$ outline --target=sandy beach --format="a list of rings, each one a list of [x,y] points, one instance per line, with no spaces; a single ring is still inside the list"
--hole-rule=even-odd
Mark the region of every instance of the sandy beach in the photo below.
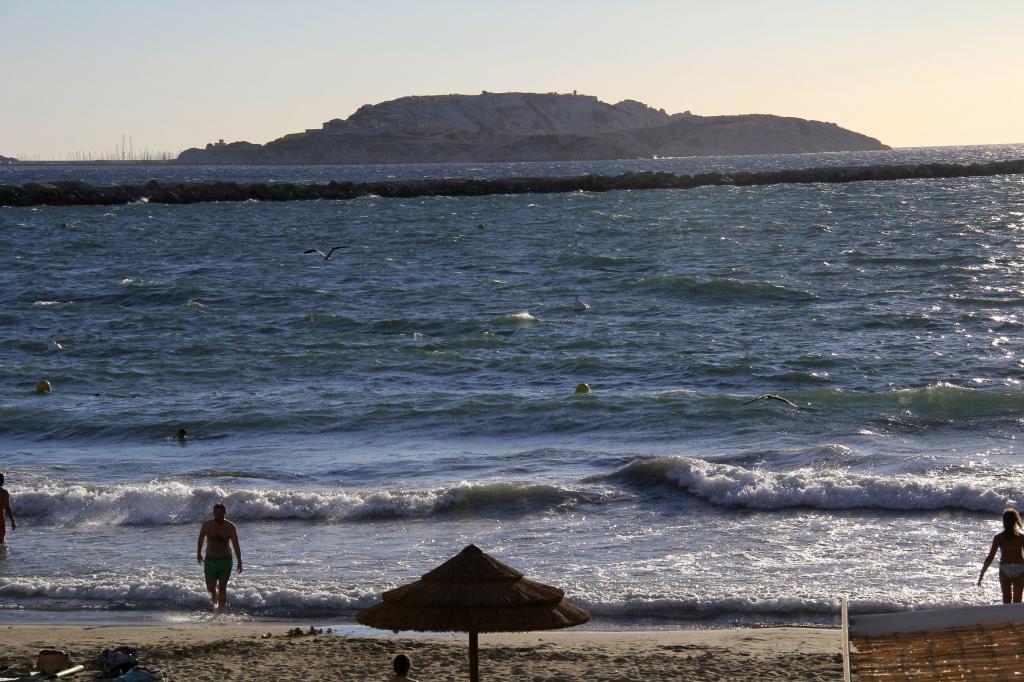
[[[137,627],[31,625],[1,628],[0,671],[27,671],[39,649],[50,646],[68,651],[73,661],[96,671],[99,652],[122,644],[138,648],[140,663],[161,668],[170,679],[195,681],[332,679],[343,680],[387,680],[391,658],[398,653],[410,654],[415,665],[413,676],[420,680],[467,680],[466,636],[382,637],[331,635],[288,637],[288,627],[282,625]],[[481,636],[481,675],[483,679],[544,681],[567,680],[765,680],[841,680],[840,637],[836,629],[779,627],[752,629],[654,631],[570,631]],[[83,673],[78,679],[93,677]]]

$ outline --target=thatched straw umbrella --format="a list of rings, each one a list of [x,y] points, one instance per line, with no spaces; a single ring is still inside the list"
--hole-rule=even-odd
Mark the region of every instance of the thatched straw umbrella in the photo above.
[[[525,579],[522,573],[496,560],[473,545],[469,545],[457,555],[414,582],[383,593],[381,603],[357,613],[356,619],[360,624],[380,629],[434,632],[469,632],[470,682],[478,682],[478,632],[520,632],[563,628],[586,623],[591,618],[588,613],[566,601],[562,590]]]

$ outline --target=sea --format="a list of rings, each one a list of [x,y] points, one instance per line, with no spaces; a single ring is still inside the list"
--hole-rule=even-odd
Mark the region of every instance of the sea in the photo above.
[[[189,623],[208,619],[211,608],[195,556],[199,525],[221,501],[238,528],[245,568],[229,585],[229,612],[239,622],[290,621],[348,626],[385,591],[417,578],[472,543],[539,582],[558,586],[603,629],[837,624],[841,597],[860,613],[999,602],[995,570],[979,590],[975,580],[1005,506],[1024,504],[1024,176],[416,199],[0,208],[0,464],[18,524],[0,554],[0,622]],[[163,180],[308,181],[764,170],[869,164],[964,163],[1023,158],[1024,144],[846,153],[557,163],[235,167],[115,165],[0,166],[0,184],[74,179],[102,185]],[[304,250],[348,245],[327,261]]]

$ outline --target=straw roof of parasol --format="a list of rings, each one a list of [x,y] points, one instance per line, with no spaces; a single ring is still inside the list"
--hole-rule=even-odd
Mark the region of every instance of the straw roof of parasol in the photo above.
[[[476,633],[499,632],[518,632],[564,628],[585,623],[590,620],[590,614],[566,601],[563,590],[525,579],[522,573],[498,561],[473,545],[469,545],[457,555],[416,581],[384,593],[380,603],[358,613],[356,619],[360,624],[381,629],[439,632],[447,631]]]

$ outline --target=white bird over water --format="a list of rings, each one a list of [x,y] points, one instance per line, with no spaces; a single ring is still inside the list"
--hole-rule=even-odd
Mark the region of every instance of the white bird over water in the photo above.
[[[342,245],[340,246],[335,246],[329,250],[326,254],[318,249],[314,248],[308,249],[303,252],[305,254],[317,253],[326,261],[330,260],[333,253],[337,250],[351,248],[347,245]]]
[[[798,410],[799,406],[786,398],[772,394],[764,394],[741,404],[748,405],[760,400],[773,400],[782,402]]]
[[[572,307],[574,311],[579,312],[583,312],[589,309],[590,305],[584,302],[580,295],[576,295],[575,300]]]
[[[53,352],[63,351],[64,349],[63,345],[58,342],[54,337],[51,337],[48,342],[48,351]]]

